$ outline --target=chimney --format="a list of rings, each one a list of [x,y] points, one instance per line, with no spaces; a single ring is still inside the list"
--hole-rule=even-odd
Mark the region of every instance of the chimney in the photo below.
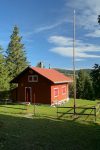
[[[49,63],[49,65],[49,70],[51,67]]]
[[[40,68],[44,68],[44,66],[43,62],[40,62]]]

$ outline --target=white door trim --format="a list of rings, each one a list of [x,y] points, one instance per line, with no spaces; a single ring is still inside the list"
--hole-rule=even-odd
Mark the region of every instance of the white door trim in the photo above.
[[[29,88],[30,90],[30,102],[32,102],[32,87],[25,87],[25,103],[26,101],[26,89]]]

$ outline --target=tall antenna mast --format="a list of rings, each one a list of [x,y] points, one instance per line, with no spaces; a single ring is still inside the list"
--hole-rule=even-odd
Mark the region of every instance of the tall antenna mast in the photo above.
[[[75,11],[74,9],[73,18],[73,76],[74,90],[74,116],[76,112],[75,113],[76,103],[76,83],[75,70]]]

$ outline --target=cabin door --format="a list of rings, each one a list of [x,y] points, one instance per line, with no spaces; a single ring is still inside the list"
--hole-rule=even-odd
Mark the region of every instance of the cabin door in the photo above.
[[[27,102],[31,102],[32,100],[32,96],[31,87],[25,87],[25,101]]]

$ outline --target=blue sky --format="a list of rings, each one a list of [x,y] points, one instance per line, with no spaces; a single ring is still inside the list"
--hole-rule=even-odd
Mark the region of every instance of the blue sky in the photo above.
[[[76,14],[76,42],[75,55],[76,55],[75,59],[76,69],[83,68],[90,68],[96,63],[100,64],[100,26],[97,22],[97,17],[100,13],[100,0],[85,0],[87,1],[81,0],[8,0],[0,0],[0,46],[1,44],[5,51],[10,40],[10,36],[12,33],[13,26],[16,25],[20,28],[20,34],[23,38],[23,42],[25,46],[25,49],[27,54],[28,60],[32,66],[35,66],[39,61],[43,61],[45,66],[48,67],[50,63],[52,68],[53,67],[71,69],[72,67],[72,61],[73,39],[73,11],[75,8]]]

